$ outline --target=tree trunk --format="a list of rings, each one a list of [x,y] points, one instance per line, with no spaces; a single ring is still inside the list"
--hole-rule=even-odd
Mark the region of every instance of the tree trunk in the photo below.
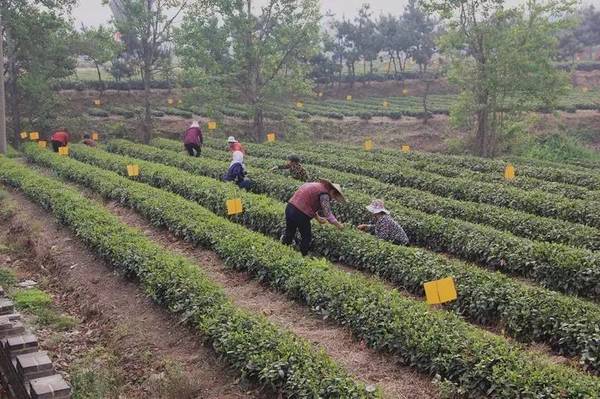
[[[4,72],[4,64],[2,61],[0,64],[0,131],[0,154],[7,154],[8,148],[7,149],[6,130],[5,107]],[[0,60],[4,60],[3,38],[2,38],[0,33]],[[2,17],[0,14],[0,32],[4,32],[3,31]]]
[[[143,72],[144,96],[144,120],[142,125],[143,133],[143,141],[145,144],[149,144],[152,138],[152,133],[151,104],[150,100],[151,90],[150,84],[151,76],[151,67],[147,61],[144,66]]]
[[[17,73],[17,65],[15,45],[11,39],[9,29],[5,29],[7,46],[8,76],[9,109],[10,117],[13,133],[13,143],[19,143],[20,139],[21,125],[21,119],[18,96]]]
[[[264,115],[262,107],[255,105],[254,120],[254,137],[258,143],[265,141],[266,137],[264,125]]]
[[[430,80],[426,78],[425,83],[425,88],[423,94],[422,100],[424,113],[423,124],[427,124],[430,118],[430,113],[428,109],[428,107],[427,100],[431,84],[431,80]]]
[[[95,66],[97,71],[101,94],[104,90],[104,84],[101,75],[101,73],[99,65],[95,60],[94,62]]]
[[[489,153],[488,142],[488,123],[489,111],[487,105],[487,95],[483,94],[480,97],[479,106],[480,108],[477,112],[477,122],[476,143],[478,155],[482,157],[487,157]]]

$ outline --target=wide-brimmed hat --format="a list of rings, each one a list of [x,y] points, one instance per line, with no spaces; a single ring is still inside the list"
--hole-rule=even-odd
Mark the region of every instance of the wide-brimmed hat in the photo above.
[[[389,214],[390,212],[386,209],[385,209],[383,200],[378,199],[374,199],[370,205],[366,206],[366,209],[370,212],[374,214],[382,213]]]
[[[229,136],[228,140],[226,141],[229,143],[236,143],[238,142],[235,138],[234,136]]]
[[[193,121],[190,126],[190,128],[199,128],[200,126],[199,122],[197,121]]]
[[[341,202],[345,202],[345,198],[343,194],[341,186],[326,179],[319,179],[319,182],[323,183],[334,189],[338,194],[338,198],[335,199]]]

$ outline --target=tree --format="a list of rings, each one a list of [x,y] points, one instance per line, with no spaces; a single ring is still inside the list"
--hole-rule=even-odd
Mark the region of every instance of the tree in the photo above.
[[[72,28],[65,18],[76,0],[24,0],[18,1],[0,0],[0,12],[3,18],[3,36],[6,52],[6,87],[9,122],[12,129],[14,142],[18,143],[24,117],[30,127],[42,130],[50,128],[57,114],[58,100],[51,86],[57,80],[69,76],[74,72],[75,64]]]
[[[173,24],[177,18],[188,5],[189,0],[111,0],[109,4],[113,12],[113,23],[117,31],[121,33],[127,50],[130,54],[134,54],[139,65],[144,87],[144,102],[143,141],[149,143],[152,136],[152,119],[150,98],[151,82],[161,59],[164,55],[168,44],[172,39]]]
[[[402,16],[400,23],[404,26],[404,30],[408,38],[408,46],[407,53],[419,66],[420,72],[425,72],[430,61],[436,50],[435,40],[436,36],[436,28],[437,22],[421,9],[418,0],[410,0]]]
[[[366,74],[366,63],[368,62],[370,66],[369,73],[373,74],[373,61],[378,57],[383,45],[383,41],[381,36],[376,29],[376,25],[372,18],[372,12],[369,4],[363,4],[359,11],[354,23],[353,41],[357,51],[363,62],[363,74]]]
[[[77,49],[78,53],[86,58],[93,63],[97,71],[100,87],[104,88],[101,72],[101,66],[116,58],[117,54],[121,51],[121,46],[114,38],[114,31],[100,25],[96,28],[91,28],[82,26],[77,38]]]
[[[264,140],[266,134],[264,124],[265,113],[270,109],[276,109],[278,104],[295,96],[309,95],[313,90],[308,76],[310,69],[309,59],[317,53],[319,40],[319,5],[317,0],[270,0],[262,7],[255,6],[252,0],[239,0],[234,2],[223,0],[217,0],[205,7],[193,10],[186,15],[182,29],[195,24],[199,26],[206,24],[206,19],[215,16],[222,24],[223,29],[227,32],[228,56],[222,59],[228,64],[220,66],[224,73],[220,82],[214,82],[245,103],[253,117],[253,131],[255,139],[260,141]],[[203,46],[207,39],[201,35],[191,35],[178,42],[178,47]],[[217,60],[204,61],[204,69],[209,72]],[[185,67],[194,61],[180,52]],[[211,50],[207,49],[203,51],[208,54]]]
[[[427,2],[428,9],[437,11],[448,24],[448,31],[442,39],[442,49],[450,61],[449,79],[460,88],[460,100],[451,111],[451,118],[465,127],[470,127],[474,130],[476,152],[482,156],[492,156],[498,143],[498,134],[508,127],[507,123],[540,103],[551,106],[566,87],[566,74],[556,69],[552,63],[557,47],[557,33],[563,26],[564,15],[571,10],[571,3],[552,1],[540,4],[533,0],[529,0],[525,5],[514,8],[506,8],[503,0],[444,0]]]

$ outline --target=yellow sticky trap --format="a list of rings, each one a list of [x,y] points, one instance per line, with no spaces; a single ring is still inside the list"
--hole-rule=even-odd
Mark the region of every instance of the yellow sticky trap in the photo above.
[[[40,141],[38,141],[38,147],[41,148],[47,148],[47,142],[42,140]]]
[[[180,98],[177,102],[178,105],[181,105],[182,104],[182,100]]]
[[[346,98],[347,101],[352,101],[352,95],[347,95]]]
[[[270,142],[274,142],[276,139],[276,134],[274,133],[268,133],[267,136],[267,141]]]
[[[237,199],[230,199],[226,201],[227,211],[228,215],[232,215],[239,214],[243,212],[242,202],[240,198],[235,198]]]
[[[59,147],[59,155],[64,156],[68,156],[69,154],[69,148],[66,146],[62,146],[64,147]]]
[[[21,139],[26,139],[28,137],[28,133],[26,132],[21,132],[20,135]]]
[[[586,93],[589,91],[589,87],[586,86],[582,88],[582,90],[585,94]]]
[[[297,103],[296,101],[296,107],[298,108],[302,108],[304,107],[304,103],[302,101],[298,101]]]
[[[94,101],[94,105],[99,107],[99,106],[103,105],[102,104],[101,100],[97,99],[95,100]]]
[[[372,139],[366,139],[363,144],[363,148],[367,151],[371,151],[373,148],[373,143]]]
[[[91,136],[92,140],[93,140],[97,141],[99,138],[99,134],[97,132],[93,132]]]
[[[30,140],[39,140],[39,132],[31,132],[29,136],[30,138]]]
[[[127,172],[129,177],[139,176],[139,166],[135,164],[130,164],[132,165],[127,165]]]
[[[168,105],[172,105],[174,104],[174,100],[171,98],[170,97],[167,101]]]
[[[402,92],[403,95],[408,95],[409,92],[408,89],[403,89]]]
[[[408,145],[402,145],[401,147],[401,151],[404,153],[409,153],[410,151],[410,146]]]
[[[387,101],[383,101],[383,106],[384,108],[388,108],[389,106],[389,102]]]
[[[442,279],[438,280],[424,283],[424,287],[426,298],[426,303],[432,305],[445,303],[457,299],[457,293],[454,281],[452,277]]]
[[[323,97],[323,92],[319,92],[318,95],[319,97]]]
[[[214,121],[209,121],[208,124],[208,129],[211,130],[215,130],[217,127],[217,123]]]
[[[504,176],[505,180],[512,180],[515,178],[516,172],[515,167],[511,164],[510,163],[505,167]]]

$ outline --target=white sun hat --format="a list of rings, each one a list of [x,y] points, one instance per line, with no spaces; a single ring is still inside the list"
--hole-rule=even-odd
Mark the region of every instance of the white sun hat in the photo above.
[[[236,143],[238,142],[235,138],[234,136],[229,136],[228,140],[226,141],[229,143]]]
[[[370,212],[374,214],[382,213],[389,214],[390,212],[386,209],[385,209],[383,200],[378,199],[374,199],[370,205],[366,206],[366,209]]]

